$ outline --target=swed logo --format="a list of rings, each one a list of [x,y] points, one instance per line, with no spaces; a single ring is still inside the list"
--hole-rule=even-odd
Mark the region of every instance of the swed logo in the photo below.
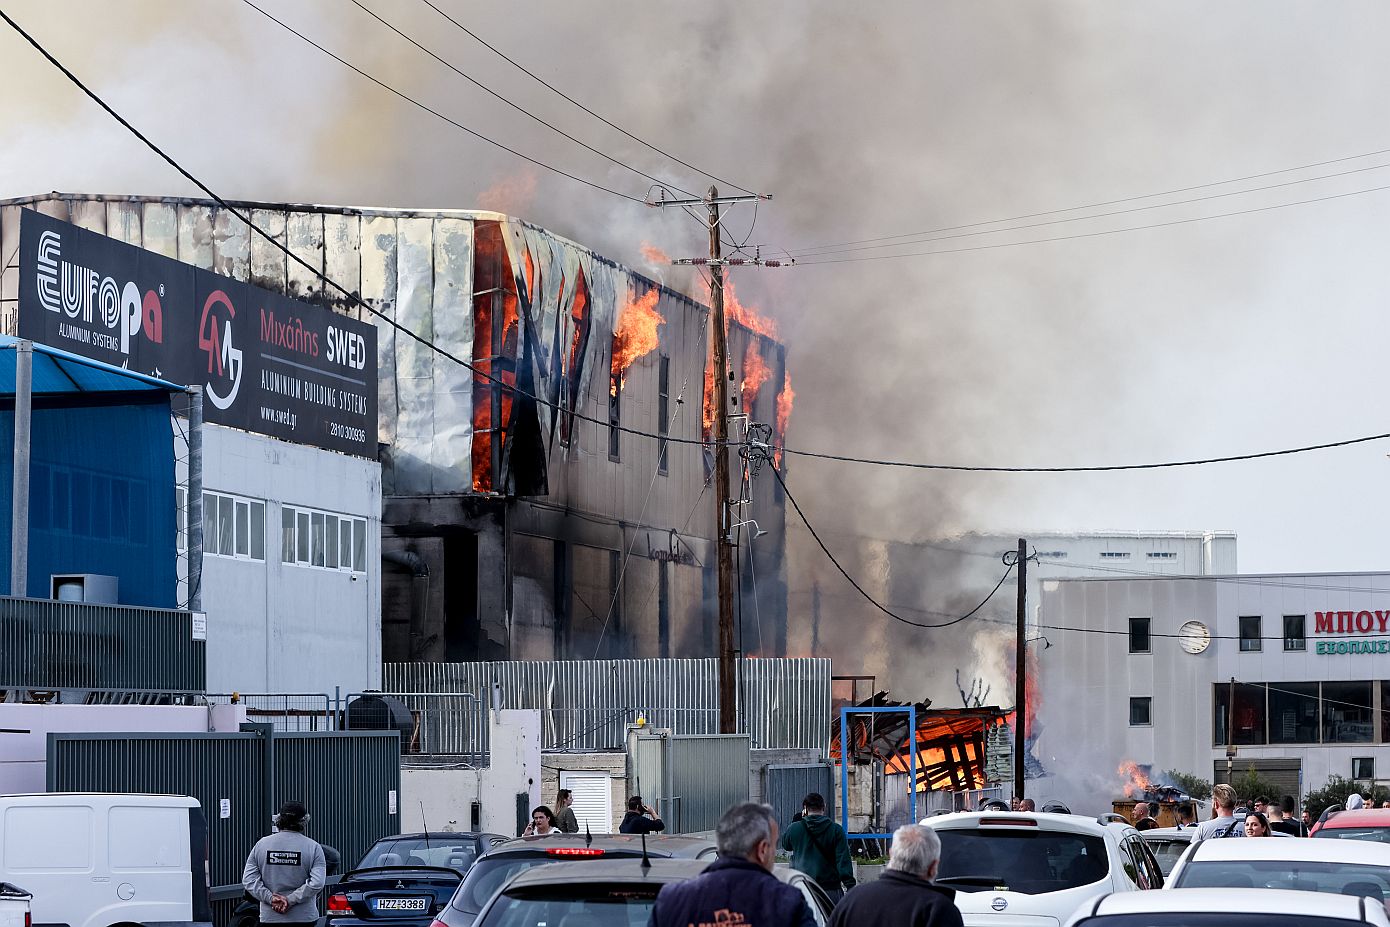
[[[243,351],[233,345],[233,319],[236,313],[235,308],[225,292],[217,290],[210,293],[204,304],[199,325],[198,345],[208,356],[208,379],[205,390],[208,397],[218,409],[227,410],[235,401],[240,388],[243,366]]]
[[[47,229],[39,236],[36,259],[36,283],[39,303],[47,310],[64,315],[70,322],[59,325],[61,337],[130,355],[132,338],[142,332],[150,342],[162,343],[162,309],[160,300],[164,287],[142,293],[132,280],[120,285],[111,276],[104,276],[96,270],[63,260],[61,234]]]

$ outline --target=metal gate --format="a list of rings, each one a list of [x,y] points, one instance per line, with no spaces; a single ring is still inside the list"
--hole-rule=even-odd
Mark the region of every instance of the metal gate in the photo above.
[[[810,793],[818,793],[825,799],[827,815],[833,820],[835,816],[835,799],[833,769],[829,763],[801,765],[771,765],[765,768],[764,794],[766,803],[773,807],[780,827],[785,829],[801,809],[803,799]]]
[[[47,787],[50,792],[162,793],[192,796],[200,801],[208,826],[213,901],[241,898],[241,871],[254,841],[270,832],[272,814],[284,800],[302,800],[312,813],[307,835],[340,851],[344,869],[350,868],[377,839],[399,831],[400,753],[397,732],[274,733],[268,725],[247,725],[258,729],[239,733],[50,733],[47,760]]]
[[[720,817],[732,804],[749,801],[749,735],[641,735],[636,738],[633,758],[635,769],[634,789],[663,816],[669,833],[697,833],[715,830]]]

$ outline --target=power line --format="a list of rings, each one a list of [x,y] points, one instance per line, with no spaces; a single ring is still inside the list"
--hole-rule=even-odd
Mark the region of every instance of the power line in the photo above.
[[[930,255],[959,253],[1015,247],[1025,245],[1076,240],[1137,231],[1170,227],[1215,219],[1233,217],[1304,205],[1315,204],[1360,195],[1390,190],[1390,184],[1359,190],[1285,203],[1214,214],[1093,232],[1012,242],[989,244],[950,249],[942,249],[894,254],[798,261],[793,265],[799,267],[831,264],[852,263]]]
[[[931,235],[996,224],[1020,221],[1058,213],[1105,207],[1122,203],[1179,194],[1212,187],[1258,179],[1301,170],[1306,170],[1366,158],[1390,154],[1390,148],[1288,168],[1247,175],[1240,177],[1183,187],[1161,192],[1124,197],[1095,203],[933,229],[917,232],[809,246],[796,250],[800,252],[812,251],[844,245],[854,245]]]
[[[1111,217],[1149,210],[1186,205],[1341,177],[1388,168],[1390,164],[1378,164],[1350,170],[1245,189],[1225,192],[1170,202],[1146,205],[1088,215],[1055,219],[1040,222],[923,238],[916,238],[890,244],[866,245],[808,252],[793,251],[793,256],[798,258],[809,255],[817,256],[873,250],[1032,229],[1052,225]]]
[[[690,196],[696,195],[645,172],[588,144],[533,113],[484,84],[398,28],[358,0],[350,0],[353,4],[410,44],[499,101],[586,150],[646,179]]]
[[[967,613],[942,623],[936,624],[917,622],[897,614],[880,603],[859,584],[840,563],[822,540],[811,524],[787,486],[777,467],[769,461],[769,468],[776,478],[788,500],[809,532],[835,568],[861,596],[879,611],[896,621],[919,628],[932,629],[948,627],[966,620],[981,610],[993,597],[1011,573],[1016,564],[1006,561],[1006,569],[996,585],[982,601]]]
[[[755,192],[705,171],[652,144],[614,123],[539,76],[485,40],[475,32],[428,0],[421,1],[484,47],[544,87],[589,115],[633,141],[666,158],[716,182],[750,194]]]
[[[250,0],[241,1],[284,29],[374,84],[481,141],[522,159],[538,167],[590,187],[631,202],[645,204],[643,200],[583,178],[523,153],[483,134],[455,120],[423,103],[353,64],[276,17]],[[20,28],[6,15],[6,19],[15,29]],[[39,47],[31,38],[31,43]]]
[[[799,450],[784,446],[777,448],[789,455],[840,462],[938,471],[1008,473],[1066,473],[1132,471],[1186,467],[1270,458],[1351,446],[1390,438],[1390,432],[1337,441],[1278,450],[1205,458],[1146,463],[1082,466],[976,466],[868,458]]]

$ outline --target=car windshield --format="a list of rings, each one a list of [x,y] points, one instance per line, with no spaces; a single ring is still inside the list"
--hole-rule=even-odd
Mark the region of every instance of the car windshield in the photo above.
[[[1090,917],[1077,922],[1073,927],[1347,927],[1348,921],[1344,919],[1292,914],[1192,912],[1163,912],[1159,913],[1143,913]]]
[[[1208,860],[1191,862],[1182,870],[1173,888],[1223,887],[1253,887],[1318,892],[1371,897],[1383,901],[1390,889],[1390,872],[1383,867],[1339,862],[1320,862],[1297,860]]]
[[[357,868],[428,866],[454,869],[462,872],[467,871],[477,856],[477,844],[472,841],[460,841],[456,838],[451,839],[446,835],[432,836],[427,839],[422,837],[390,838],[379,841],[364,855]]]
[[[942,843],[941,860],[937,880],[959,891],[1007,890],[1027,894],[1038,894],[1068,889],[1096,882],[1108,876],[1109,868],[1104,839],[1099,836],[1050,830],[981,827],[966,829],[941,829],[937,831]]]
[[[1390,827],[1351,827],[1329,828],[1324,827],[1313,836],[1320,838],[1368,840],[1380,842],[1390,843]]]
[[[546,886],[544,890],[531,890],[523,894],[506,893],[500,897],[477,927],[647,927],[660,885],[606,885],[587,883],[573,885]]]
[[[1145,842],[1154,855],[1165,877],[1169,876],[1178,860],[1190,845],[1190,841],[1186,840],[1170,838],[1145,838]]]

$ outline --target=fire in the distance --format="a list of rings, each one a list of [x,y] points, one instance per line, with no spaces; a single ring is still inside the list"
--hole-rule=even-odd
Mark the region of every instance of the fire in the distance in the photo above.
[[[1153,781],[1148,767],[1131,760],[1124,760],[1118,766],[1117,773],[1124,778],[1123,789],[1126,798],[1146,801],[1167,803],[1187,801],[1190,797],[1181,789],[1174,786],[1159,784]]]
[[[612,343],[610,392],[614,395],[623,387],[627,370],[639,359],[650,353],[659,346],[658,327],[665,323],[665,319],[656,309],[660,294],[658,289],[654,288],[639,297],[630,293],[619,312]]]

